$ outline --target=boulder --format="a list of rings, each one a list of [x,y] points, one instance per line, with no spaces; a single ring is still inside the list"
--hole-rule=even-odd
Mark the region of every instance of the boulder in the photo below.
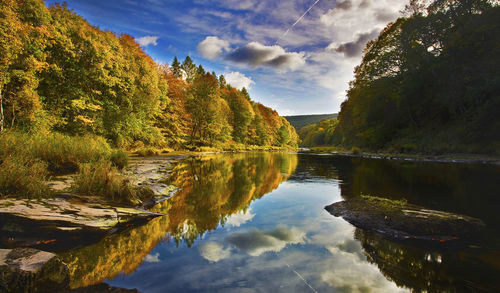
[[[69,285],[69,268],[54,254],[30,248],[17,248],[12,250],[6,249],[0,249],[0,292],[56,292],[67,289]]]
[[[333,204],[325,207],[326,210],[336,217],[341,217],[356,227],[366,230],[374,231],[389,237],[397,239],[406,239],[431,240],[443,242],[473,237],[482,231],[486,225],[479,219],[463,215],[429,209],[419,206],[408,204],[404,201],[399,201],[369,196],[362,196],[362,197],[339,202]]]

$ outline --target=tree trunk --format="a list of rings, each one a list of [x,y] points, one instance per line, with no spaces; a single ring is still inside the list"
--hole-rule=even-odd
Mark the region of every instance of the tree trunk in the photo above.
[[[3,107],[3,103],[2,88],[0,88],[0,132],[3,132],[4,126],[4,118]]]

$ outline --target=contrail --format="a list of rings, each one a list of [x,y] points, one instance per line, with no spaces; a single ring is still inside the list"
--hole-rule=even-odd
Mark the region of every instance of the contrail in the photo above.
[[[276,45],[278,45],[278,42],[286,36],[290,31],[292,29],[300,22],[317,3],[321,1],[320,0],[316,0],[305,12],[305,13],[298,18],[295,23],[292,24],[283,34],[280,38],[278,38],[275,44]]]

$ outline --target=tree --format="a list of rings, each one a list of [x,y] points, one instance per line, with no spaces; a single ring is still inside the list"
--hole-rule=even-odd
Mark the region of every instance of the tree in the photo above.
[[[182,76],[181,67],[180,63],[177,58],[176,56],[175,56],[171,66],[174,74],[177,78],[181,78]]]
[[[195,64],[193,63],[192,59],[188,56],[187,56],[181,66],[181,68],[183,72],[183,76],[186,81],[186,82],[190,83],[193,82],[196,76],[197,72],[197,68]]]
[[[220,75],[219,78],[219,86],[221,89],[226,87],[227,83],[225,77],[222,75]]]

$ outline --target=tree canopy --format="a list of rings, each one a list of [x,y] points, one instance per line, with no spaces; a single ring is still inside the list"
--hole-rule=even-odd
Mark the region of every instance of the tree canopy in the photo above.
[[[500,65],[500,8],[495,1],[477,0],[436,0],[426,7],[419,1],[412,1],[407,8],[407,15],[388,25],[374,41],[369,42],[365,49],[362,62],[355,70],[355,79],[351,83],[347,94],[348,98],[341,106],[335,144],[373,149],[405,149],[409,145],[411,150],[427,152],[500,152],[500,73],[498,69]]]
[[[274,111],[252,101],[246,89],[238,90],[225,83],[225,77],[206,72],[202,65],[196,65],[188,55],[182,63],[175,57],[171,66],[157,64],[131,36],[102,30],[92,25],[64,5],[55,4],[47,8],[42,0],[0,1],[0,127],[30,131],[56,131],[79,135],[90,133],[102,136],[119,146],[127,147],[139,142],[150,145],[167,145],[171,147],[210,146],[225,143],[257,144],[263,146],[296,146],[298,139],[294,129]]]

